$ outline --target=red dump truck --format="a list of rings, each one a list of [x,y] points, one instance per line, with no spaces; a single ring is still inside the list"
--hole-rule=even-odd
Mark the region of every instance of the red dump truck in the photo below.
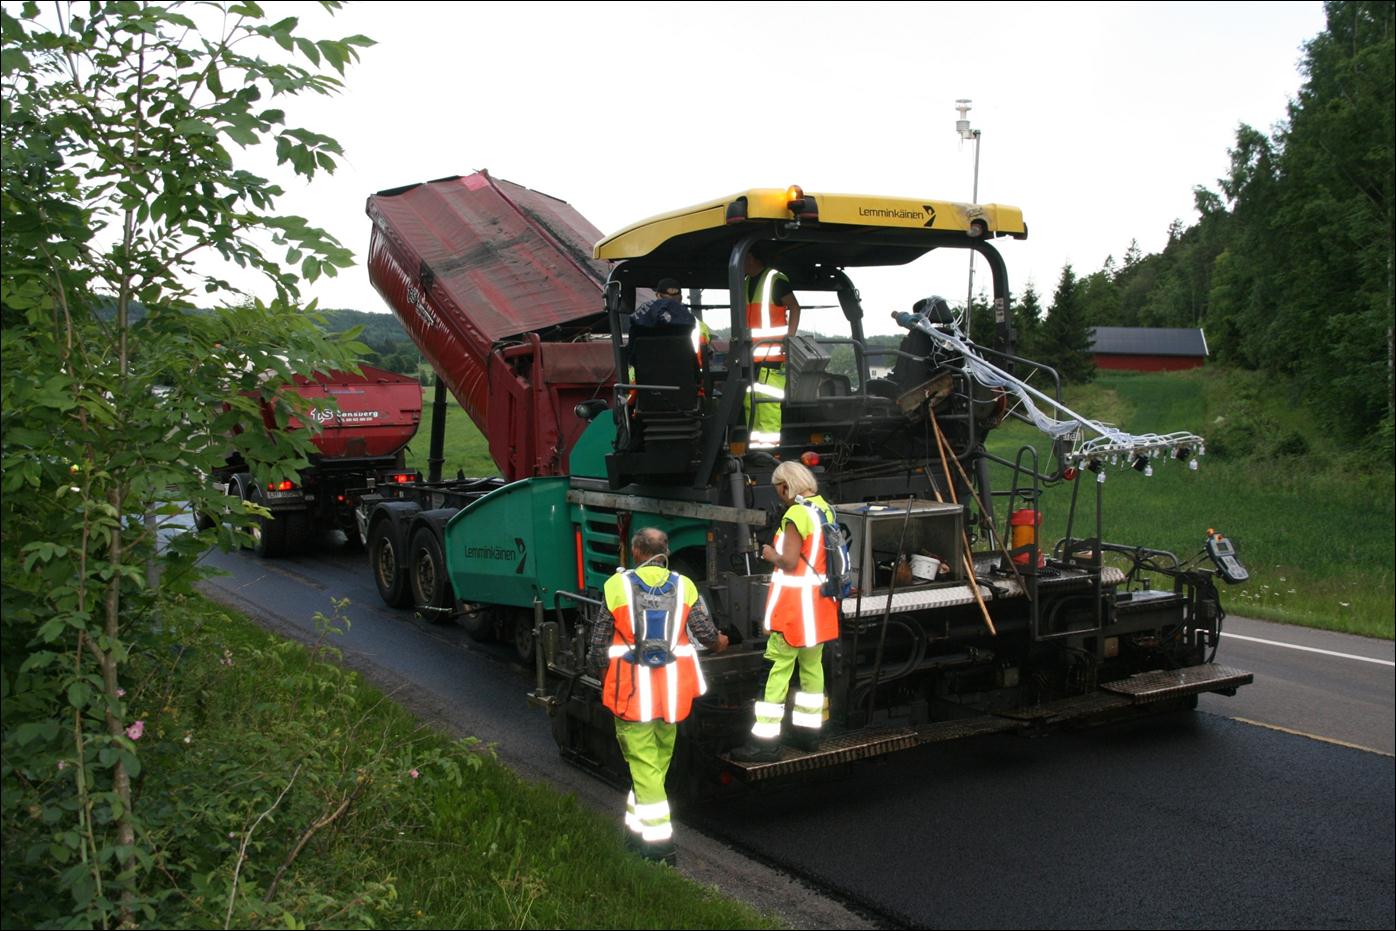
[[[367,211],[373,223],[368,262],[370,279],[437,374],[429,475],[425,481],[368,495],[360,512],[378,590],[385,602],[446,618],[459,607],[445,563],[447,522],[471,504],[508,483],[571,474],[571,450],[588,427],[587,404],[606,408],[615,371],[613,343],[601,296],[609,267],[591,257],[591,245],[602,234],[568,203],[480,172],[380,192],[369,199]],[[440,460],[448,390],[485,436],[501,477],[441,479]],[[525,656],[532,648],[529,595],[465,613],[464,622],[476,636],[512,637]]]
[[[254,547],[260,556],[283,556],[302,550],[311,541],[336,529],[344,532],[351,547],[362,547],[365,537],[354,511],[362,495],[381,484],[410,482],[416,475],[404,468],[403,450],[417,432],[422,412],[422,389],[415,378],[364,365],[360,374],[338,371],[317,374],[311,378],[296,376],[293,391],[313,404],[308,415],[320,425],[312,440],[315,450],[308,465],[294,477],[254,475],[240,455],[233,452],[213,476],[214,484],[225,493],[266,507],[271,513],[253,528]],[[262,408],[265,429],[278,429],[273,412],[267,404]],[[293,417],[287,429],[302,429],[307,425]],[[201,527],[209,522],[207,517],[199,517]]]

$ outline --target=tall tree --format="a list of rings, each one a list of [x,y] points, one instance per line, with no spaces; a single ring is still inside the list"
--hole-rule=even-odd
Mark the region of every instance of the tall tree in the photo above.
[[[1034,283],[1029,281],[1013,308],[1013,318],[1019,345],[1018,354],[1030,358],[1034,357],[1040,337],[1043,312],[1040,299]]]
[[[1095,372],[1089,330],[1079,298],[1077,278],[1069,263],[1063,267],[1048,315],[1041,329],[1039,352],[1042,361],[1055,367],[1065,381],[1080,383],[1092,380]]]
[[[153,630],[154,613],[189,585],[211,533],[232,544],[256,508],[215,498],[205,479],[233,442],[251,463],[285,470],[304,460],[306,437],[248,429],[229,441],[232,428],[259,423],[259,401],[274,405],[283,425],[289,409],[278,390],[296,372],[351,365],[355,342],[327,343],[312,316],[296,306],[298,283],[351,264],[351,254],[321,230],[275,209],[280,186],[236,165],[233,149],[273,142],[278,159],[306,178],[334,169],[340,146],[327,137],[285,123],[285,113],[265,101],[280,95],[336,92],[339,73],[368,39],[311,41],[298,35],[294,17],[271,22],[253,2],[195,5],[112,2],[0,8],[4,80],[0,242],[0,320],[3,324],[3,489],[4,813],[29,812],[53,829],[34,850],[12,851],[7,830],[5,881],[19,862],[55,863],[71,903],[52,902],[55,923],[89,926],[130,925],[154,891],[146,881],[153,862],[132,783],[139,778],[143,723],[132,718],[121,679],[127,655]],[[251,299],[211,313],[192,312],[193,295],[232,290],[211,257],[259,272],[273,296],[270,304]],[[186,500],[205,513],[232,512],[231,523],[202,535],[180,534],[158,548],[160,524],[182,512]]]

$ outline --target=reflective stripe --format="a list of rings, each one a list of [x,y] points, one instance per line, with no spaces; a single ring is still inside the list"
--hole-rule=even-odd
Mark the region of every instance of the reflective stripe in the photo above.
[[[613,659],[618,659],[623,658],[632,651],[630,646],[622,644],[612,644],[608,650],[608,658]]]
[[[784,711],[784,704],[759,700],[755,704],[755,713],[758,720],[774,720],[779,721],[783,717]]]
[[[649,667],[636,664],[634,668],[636,675],[636,685],[639,697],[640,707],[640,721],[649,721],[653,719],[653,687],[651,671]]]
[[[816,588],[823,584],[823,580],[818,575],[811,573],[803,575],[792,575],[776,569],[772,576],[772,583],[775,588]]]
[[[822,713],[824,701],[824,697],[822,693],[816,693],[796,692],[794,696],[794,702],[796,710]]]
[[[647,843],[656,843],[666,841],[672,839],[673,833],[671,821],[666,820],[662,824],[656,825],[645,825],[642,830],[641,835],[642,839]]]
[[[635,805],[635,814],[642,820],[650,822],[657,822],[660,818],[666,819],[670,817],[670,806],[666,799],[657,802]]]
[[[784,712],[783,704],[757,700],[755,704],[755,722],[752,729],[753,736],[759,739],[772,739],[779,736]]]
[[[820,729],[822,724],[822,712],[808,712],[797,710],[793,710],[791,716],[792,724],[795,726],[810,729]]]
[[[672,837],[672,828],[670,808],[667,800],[634,806],[642,840],[650,843],[667,840]]]
[[[642,827],[639,817],[636,811],[636,798],[633,789],[628,792],[625,820],[626,827],[637,834],[641,831]]]
[[[772,324],[770,313],[775,279],[778,273],[775,268],[768,268],[763,271],[760,287],[761,329],[772,329]]]
[[[749,385],[749,389],[752,393],[782,400],[786,397],[783,388],[774,387],[768,384],[758,382],[754,382]]]
[[[771,325],[751,329],[751,335],[753,339],[769,338],[774,337],[783,337],[787,334],[788,330],[787,326],[772,327]]]

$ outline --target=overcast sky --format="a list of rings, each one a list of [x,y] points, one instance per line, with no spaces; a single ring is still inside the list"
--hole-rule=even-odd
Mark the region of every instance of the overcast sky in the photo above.
[[[310,36],[365,34],[378,41],[350,71],[341,97],[300,101],[291,118],[340,140],[348,155],[339,171],[308,186],[292,180],[282,207],[325,227],[363,258],[369,231],[363,201],[377,190],[481,169],[569,201],[605,233],[656,213],[753,187],[785,187],[969,201],[973,183],[973,145],[955,135],[956,98],[972,98],[971,125],[982,131],[979,200],[1020,206],[1031,231],[1027,242],[1001,241],[1015,293],[1031,280],[1047,300],[1065,262],[1088,274],[1136,239],[1145,252],[1161,250],[1174,217],[1192,223],[1193,185],[1217,186],[1239,123],[1270,129],[1300,87],[1301,44],[1324,27],[1321,3],[1052,4],[1048,3],[482,4],[360,2],[330,19],[308,4],[295,4]],[[891,331],[885,314],[933,291],[964,301],[967,258],[900,273],[857,277],[874,331]],[[384,310],[361,266],[313,289],[323,306]],[[975,289],[989,280],[981,261]]]

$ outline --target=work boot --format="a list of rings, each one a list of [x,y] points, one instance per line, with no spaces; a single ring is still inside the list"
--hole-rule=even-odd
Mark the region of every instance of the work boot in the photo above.
[[[765,763],[774,762],[780,758],[780,743],[778,738],[768,739],[761,739],[753,737],[745,744],[730,751],[729,756],[733,761],[747,763]]]
[[[654,843],[645,843],[641,845],[640,855],[648,861],[660,863],[675,868],[677,864],[677,855],[676,848],[672,841]]]
[[[819,730],[805,727],[792,727],[782,733],[780,741],[786,745],[804,752],[813,752],[819,749],[822,735]]]

